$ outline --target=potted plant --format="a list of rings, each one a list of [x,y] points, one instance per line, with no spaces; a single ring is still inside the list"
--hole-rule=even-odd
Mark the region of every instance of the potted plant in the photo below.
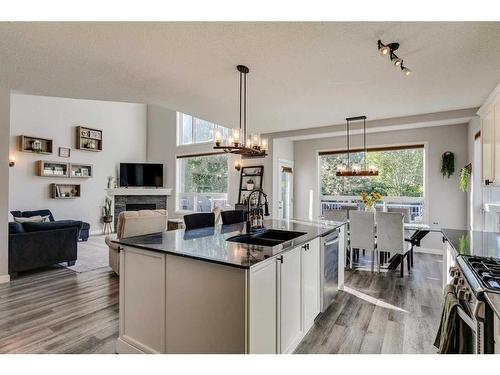
[[[365,211],[374,211],[375,206],[376,202],[380,201],[382,198],[381,194],[377,192],[373,192],[370,194],[368,194],[364,192],[360,193],[361,200],[365,206]]]
[[[247,190],[253,190],[254,188],[254,181],[252,179],[248,179],[247,182]]]
[[[103,222],[106,223],[111,223],[112,221],[112,211],[111,213],[112,207],[112,200],[108,197],[107,196],[105,200],[105,204],[103,207]]]

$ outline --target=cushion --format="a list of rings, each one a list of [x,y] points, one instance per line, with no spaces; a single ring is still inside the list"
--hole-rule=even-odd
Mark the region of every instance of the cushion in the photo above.
[[[42,210],[26,211],[23,212],[19,211],[10,211],[14,218],[15,217],[25,217],[40,216],[45,217],[43,216],[48,216],[50,221],[54,221],[54,218],[50,210],[46,209],[40,209]]]
[[[35,216],[29,217],[14,217],[14,221],[18,223],[33,222],[39,223],[41,222],[45,222],[48,218],[48,216],[43,217],[39,215]]]
[[[21,223],[13,222],[9,222],[9,234],[14,234],[21,233],[25,232],[25,231],[22,224]]]
[[[67,220],[68,221],[45,222],[27,222],[23,223],[24,230],[27,232],[33,232],[51,230],[61,229],[68,228],[73,228],[75,227],[79,229],[81,228],[81,222],[77,221]]]

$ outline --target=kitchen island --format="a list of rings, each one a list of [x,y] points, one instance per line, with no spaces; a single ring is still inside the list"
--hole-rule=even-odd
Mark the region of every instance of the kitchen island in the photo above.
[[[120,299],[118,353],[291,353],[311,327],[320,311],[321,301],[321,238],[335,231],[339,232],[338,267],[339,288],[343,287],[344,243],[344,222],[317,223],[298,221],[265,220],[267,230],[295,232],[296,237],[273,246],[266,246],[228,241],[228,239],[246,234],[244,224],[238,224],[186,231],[180,230],[130,238],[116,241],[120,246]]]

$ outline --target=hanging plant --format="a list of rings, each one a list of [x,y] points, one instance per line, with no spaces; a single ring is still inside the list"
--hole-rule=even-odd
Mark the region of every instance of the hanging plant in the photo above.
[[[442,161],[441,172],[443,176],[447,176],[448,178],[453,174],[455,170],[455,166],[454,155],[452,152],[448,151],[442,154]]]
[[[459,184],[460,188],[463,192],[467,192],[469,188],[470,179],[471,175],[471,164],[468,165],[460,169],[460,175]]]

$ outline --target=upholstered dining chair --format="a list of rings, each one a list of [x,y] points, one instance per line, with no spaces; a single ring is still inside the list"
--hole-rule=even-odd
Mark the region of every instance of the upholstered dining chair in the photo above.
[[[324,210],[323,213],[323,217],[325,220],[342,222],[347,220],[348,218],[348,210],[346,209],[332,209],[328,210]]]
[[[353,249],[359,249],[373,252],[372,253],[371,270],[374,270],[375,254],[377,250],[375,243],[375,218],[373,212],[357,211],[353,210],[349,212],[349,233],[351,257],[351,269],[353,265]]]
[[[123,211],[119,214],[118,218],[116,235],[110,235],[106,236],[105,241],[109,248],[109,265],[118,276],[119,274],[119,265],[120,249],[119,245],[111,241],[116,239],[120,239],[137,236],[164,232],[167,228],[167,211],[160,209],[158,210]]]
[[[211,227],[215,226],[215,214],[212,212],[208,213],[199,213],[184,215],[184,219],[186,230],[198,229],[202,228]]]
[[[387,212],[397,212],[403,214],[404,219],[404,223],[410,223],[411,221],[411,215],[410,208],[408,207],[388,207],[387,210]]]
[[[241,223],[245,221],[245,215],[243,210],[226,210],[221,212],[222,225],[227,225]]]
[[[410,271],[410,258],[407,256],[410,250],[410,243],[405,242],[404,229],[404,217],[402,213],[396,212],[376,212],[377,232],[377,250],[380,252],[393,252],[400,255],[401,259],[401,278],[404,274],[404,260],[407,259],[408,271]]]

